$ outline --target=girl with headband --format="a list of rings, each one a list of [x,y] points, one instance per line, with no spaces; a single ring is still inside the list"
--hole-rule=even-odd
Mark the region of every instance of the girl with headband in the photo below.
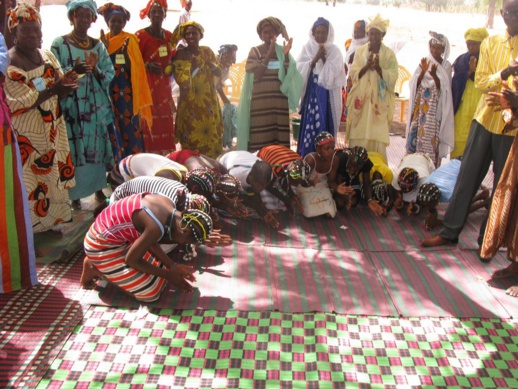
[[[97,217],[87,233],[84,243],[86,256],[80,283],[84,289],[94,289],[98,280],[102,278],[106,280],[141,302],[157,301],[168,283],[174,288],[187,292],[193,291],[191,283],[196,281],[190,266],[176,265],[161,249],[160,244],[198,244],[203,242],[211,246],[229,243],[212,234],[212,220],[205,212],[197,210],[179,212],[169,198],[161,195],[146,192],[129,196],[110,205]]]

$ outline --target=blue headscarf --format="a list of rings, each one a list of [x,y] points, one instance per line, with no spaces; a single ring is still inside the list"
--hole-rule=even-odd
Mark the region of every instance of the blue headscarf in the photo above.
[[[66,3],[67,11],[67,15],[70,21],[72,21],[74,12],[77,8],[82,8],[89,9],[92,13],[94,23],[95,22],[97,18],[97,6],[94,0],[70,0]]]
[[[315,22],[312,27],[312,31],[314,34],[315,29],[319,26],[325,26],[329,31],[329,21],[323,18],[324,17],[319,17]]]

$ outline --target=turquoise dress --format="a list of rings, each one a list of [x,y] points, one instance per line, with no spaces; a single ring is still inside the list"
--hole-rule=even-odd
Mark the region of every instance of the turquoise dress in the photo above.
[[[65,73],[74,66],[77,57],[84,61],[86,52],[96,52],[99,58],[96,66],[99,74],[99,80],[91,73],[86,74],[78,80],[79,88],[62,100],[61,104],[65,117],[71,153],[76,175],[76,186],[68,191],[71,199],[78,199],[86,197],[106,187],[106,172],[114,163],[113,157],[114,153],[111,147],[110,139],[110,133],[113,134],[114,116],[111,101],[109,95],[109,87],[115,73],[113,65],[108,53],[103,43],[91,38],[93,42],[93,48],[89,50],[80,49],[70,45],[64,37],[57,37],[52,44],[51,50],[59,61]]]

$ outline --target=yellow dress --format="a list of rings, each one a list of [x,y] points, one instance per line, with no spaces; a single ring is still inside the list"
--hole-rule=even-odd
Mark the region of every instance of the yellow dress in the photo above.
[[[456,158],[463,155],[470,129],[471,123],[479,101],[482,94],[480,90],[476,89],[472,80],[468,78],[460,105],[454,117],[454,128],[455,133],[454,148],[450,155],[450,158]]]
[[[211,49],[207,47],[200,47],[200,51],[197,57],[198,69],[191,69],[191,61],[183,60],[174,60],[173,65],[173,76],[180,88],[180,92],[175,127],[177,140],[181,143],[182,149],[189,149],[197,151],[205,155],[215,158],[222,152],[222,144],[223,124],[220,105],[216,88],[214,75],[209,65],[212,61],[215,65],[219,63]]]

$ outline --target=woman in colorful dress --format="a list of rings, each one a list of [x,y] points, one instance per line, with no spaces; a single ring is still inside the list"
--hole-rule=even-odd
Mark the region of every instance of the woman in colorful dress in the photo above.
[[[362,146],[369,152],[373,151],[381,153],[386,161],[387,159],[386,149],[389,144],[389,131],[393,116],[395,101],[394,89],[398,74],[398,63],[394,52],[382,42],[390,22],[377,15],[366,26],[369,43],[358,48],[355,53],[353,62],[350,68],[349,75],[353,85],[347,95],[347,139],[349,143],[349,147]]]
[[[0,275],[0,293],[6,293],[33,286],[38,283],[37,277],[33,235],[27,194],[23,181],[21,156],[15,133],[11,124],[9,111],[4,100],[3,81],[8,61],[7,48],[2,34],[0,32],[0,121],[1,125],[0,148],[0,181],[3,185],[0,189]]]
[[[253,152],[272,144],[279,144],[290,148],[290,132],[289,113],[297,108],[299,103],[302,85],[302,77],[297,69],[295,60],[291,55],[292,39],[288,35],[285,27],[281,21],[274,17],[269,17],[260,21],[257,26],[257,32],[260,38],[265,43],[250,50],[246,65],[246,73],[243,85],[238,111],[238,127],[237,146],[238,150],[247,150]],[[276,43],[277,38],[281,33],[285,41],[282,46]]]
[[[39,49],[42,35],[40,14],[30,5],[23,3],[9,12],[8,26],[16,43],[10,51],[11,64],[7,70],[5,92],[22,157],[24,182],[28,195],[32,226],[35,233],[48,231],[60,223],[72,221],[72,216],[69,201],[69,190],[75,186],[74,171],[65,122],[58,100],[77,88],[77,74],[70,70],[64,75],[58,61],[50,51]]]
[[[411,109],[407,123],[406,136],[407,140],[406,147],[407,153],[424,153],[430,157],[436,167],[440,166],[442,158],[447,156],[454,147],[454,114],[451,88],[452,80],[452,66],[447,60],[450,50],[448,39],[444,35],[430,31],[432,37],[429,42],[429,56],[422,59],[410,82],[410,97]]]
[[[116,136],[111,139],[112,142],[123,141],[118,145],[121,150],[122,158],[137,153],[145,151],[143,136],[140,123],[144,120],[148,126],[152,127],[152,117],[151,108],[153,104],[147,78],[142,76],[145,72],[144,64],[136,36],[123,30],[131,15],[123,6],[107,3],[98,9],[98,13],[103,16],[110,30],[106,35],[101,29],[101,38],[107,49],[115,70],[115,76],[110,86],[111,95],[115,116],[115,130]]]
[[[209,47],[199,46],[199,41],[203,38],[204,28],[193,20],[176,27],[173,38],[173,43],[182,37],[188,43],[186,47],[179,48],[173,59],[173,76],[179,86],[180,92],[176,122],[176,136],[183,148],[194,150],[215,159],[222,151],[223,124],[215,77],[221,77],[221,67],[214,53]]]
[[[297,146],[297,151],[302,157],[314,151],[314,140],[318,133],[326,131],[334,135],[338,133],[342,108],[342,89],[345,85],[345,76],[342,55],[338,47],[333,44],[334,38],[334,29],[328,20],[320,17],[313,25],[309,33],[309,38],[297,60],[297,67],[303,78],[302,98],[300,105],[301,123]]]
[[[79,88],[67,96],[61,101],[66,123],[73,164],[76,170],[76,186],[69,191],[73,209],[81,209],[80,199],[84,198],[94,193],[98,202],[105,201],[106,197],[102,190],[106,185],[106,172],[114,163],[114,153],[117,160],[120,159],[120,150],[114,150],[110,145],[109,137],[114,135],[114,124],[113,110],[110,97],[109,87],[114,75],[114,68],[104,44],[100,41],[91,37],[87,34],[92,22],[96,21],[97,9],[96,3],[92,0],[75,0],[67,2],[67,15],[73,26],[71,33],[56,38],[52,44],[51,50],[58,60],[65,72],[72,69],[80,76],[78,83]]]
[[[166,16],[167,10],[167,0],[150,0],[145,8],[139,12],[141,19],[148,17],[151,23],[149,27],[140,30],[135,33],[139,41],[139,46],[145,65],[147,78],[153,101],[152,112],[152,126],[142,122],[142,127],[146,152],[165,155],[175,149],[175,143],[174,114],[176,110],[172,95],[171,78],[172,71],[171,60],[174,53],[174,47],[171,43],[172,33],[162,28],[162,24]]]

